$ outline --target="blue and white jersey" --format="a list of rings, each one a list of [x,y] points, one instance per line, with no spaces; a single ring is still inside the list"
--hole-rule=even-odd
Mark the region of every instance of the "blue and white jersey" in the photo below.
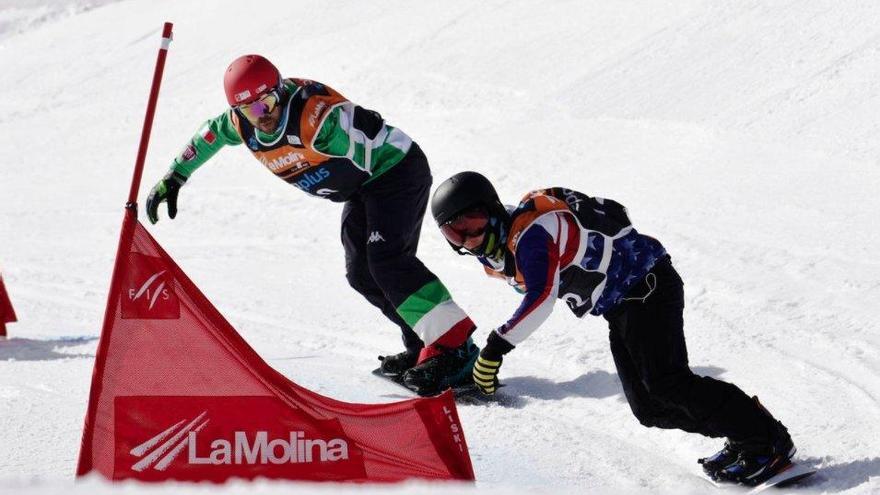
[[[590,197],[567,189],[554,188],[531,193],[513,212],[508,238],[508,256],[512,255],[513,263],[507,262],[505,267],[493,267],[487,259],[480,260],[491,274],[504,277],[525,295],[514,315],[496,331],[511,344],[516,345],[526,338],[544,322],[551,312],[556,299],[563,299],[579,318],[586,314],[601,315],[613,309],[624,299],[631,288],[648,273],[657,261],[667,254],[664,247],[654,238],[638,233],[630,223],[624,207],[614,201]]]
[[[647,275],[658,259],[664,256],[666,252],[662,245],[654,238],[638,233],[635,229],[630,227],[617,236],[611,237],[586,229],[586,249],[578,264],[585,274],[594,273],[605,275],[603,280],[594,287],[587,302],[584,298],[587,294],[577,289],[586,286],[577,280],[581,270],[572,270],[565,283],[570,291],[560,294],[560,298],[565,300],[574,312],[580,316],[588,309],[590,314],[599,316],[614,308],[637,282]],[[585,308],[587,303],[591,304],[590,308]]]

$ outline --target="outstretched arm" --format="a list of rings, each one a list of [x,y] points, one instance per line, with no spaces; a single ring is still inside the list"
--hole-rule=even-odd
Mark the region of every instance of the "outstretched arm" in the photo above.
[[[537,329],[551,314],[559,289],[559,244],[557,239],[559,230],[559,219],[557,215],[547,215],[539,220],[522,234],[516,249],[516,259],[517,265],[525,280],[526,289],[522,302],[512,317],[502,326],[491,332],[474,368],[474,380],[484,393],[493,394],[497,385],[497,374],[505,355]]]
[[[495,331],[513,346],[523,341],[541,325],[551,314],[558,293],[559,281],[559,247],[553,234],[547,230],[550,222],[556,223],[555,214],[541,219],[523,233],[517,247],[516,263],[525,280],[526,290],[522,302],[511,318]]]
[[[231,110],[228,110],[216,118],[206,121],[180,153],[174,160],[169,171],[152,189],[146,203],[147,215],[150,222],[154,224],[158,221],[158,207],[163,202],[168,203],[168,213],[170,218],[175,218],[177,210],[177,197],[180,189],[193,172],[215,155],[223,146],[240,144],[241,140],[231,120]]]

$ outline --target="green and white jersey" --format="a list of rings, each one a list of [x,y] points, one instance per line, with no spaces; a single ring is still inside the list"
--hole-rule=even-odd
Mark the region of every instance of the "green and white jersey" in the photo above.
[[[172,164],[173,170],[187,177],[206,162],[224,146],[245,144],[254,156],[275,175],[310,194],[336,201],[344,201],[363,185],[374,180],[402,161],[412,145],[412,140],[400,130],[387,124],[377,112],[365,109],[349,101],[336,91],[318,82],[291,78],[284,81],[285,90],[289,96],[283,104],[281,120],[278,129],[272,134],[266,134],[257,129],[234,109],[230,109],[205,123]]]

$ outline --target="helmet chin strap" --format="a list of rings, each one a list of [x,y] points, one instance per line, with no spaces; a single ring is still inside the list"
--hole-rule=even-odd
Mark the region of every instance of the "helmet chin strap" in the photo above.
[[[487,241],[482,251],[482,256],[492,259],[494,261],[500,261],[500,255],[503,255],[502,244],[498,240],[496,236],[495,232],[490,232],[487,237]]]
[[[493,216],[490,220],[491,224],[487,228],[484,242],[474,250],[467,249],[462,246],[458,246],[447,240],[447,242],[458,255],[468,255],[482,257],[489,259],[496,263],[502,263],[505,259],[507,233],[502,219]]]
[[[507,233],[504,227],[502,219],[493,216],[490,221],[493,228],[487,234],[487,238],[481,250],[482,256],[491,260],[497,263],[503,263],[505,256],[505,248]]]

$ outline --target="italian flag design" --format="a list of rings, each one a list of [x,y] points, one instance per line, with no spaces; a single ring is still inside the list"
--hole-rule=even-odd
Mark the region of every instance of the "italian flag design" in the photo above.
[[[440,353],[442,348],[453,348],[463,344],[475,328],[474,323],[452,299],[450,293],[438,279],[428,283],[411,295],[396,309],[406,322],[425,343],[425,348],[419,358],[419,363]]]

